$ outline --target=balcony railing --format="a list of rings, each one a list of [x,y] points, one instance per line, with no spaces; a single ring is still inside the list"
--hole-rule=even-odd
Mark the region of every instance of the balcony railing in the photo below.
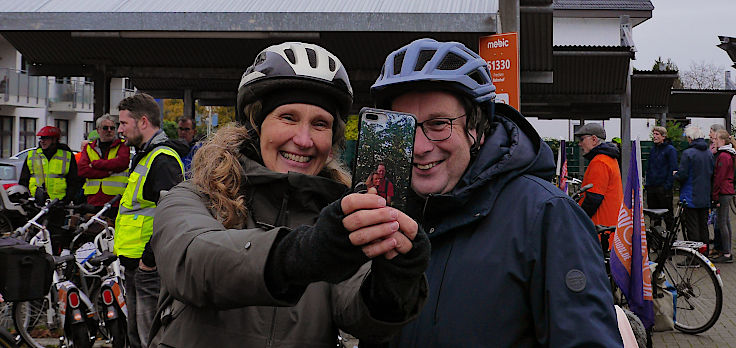
[[[135,90],[131,89],[110,89],[110,114],[119,114],[117,107],[121,100],[130,96],[135,95]]]
[[[45,106],[47,101],[48,91],[48,79],[44,76],[30,76],[24,71],[5,68],[0,68],[0,104],[24,106]]]
[[[67,82],[68,81],[61,82],[58,81],[50,84],[51,93],[49,99],[49,109],[53,111],[72,111],[93,110],[94,90],[94,84],[90,82],[75,81]]]

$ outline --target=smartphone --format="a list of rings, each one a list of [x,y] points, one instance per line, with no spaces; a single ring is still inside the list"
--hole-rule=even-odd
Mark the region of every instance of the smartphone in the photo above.
[[[374,187],[378,194],[386,199],[389,206],[405,211],[408,193],[411,188],[411,181],[413,146],[416,127],[416,117],[411,114],[372,108],[362,108],[359,115],[358,138],[353,173],[353,191],[361,192]]]

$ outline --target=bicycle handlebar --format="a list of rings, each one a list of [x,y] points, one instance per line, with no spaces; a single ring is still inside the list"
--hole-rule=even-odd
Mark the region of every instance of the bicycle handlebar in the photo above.
[[[78,230],[77,228],[77,233],[82,233],[88,230],[91,225],[96,222],[99,222],[105,224],[107,223],[100,218],[105,212],[109,210],[112,206],[116,202],[121,199],[122,195],[116,195],[108,202],[93,216],[85,222],[79,225]]]

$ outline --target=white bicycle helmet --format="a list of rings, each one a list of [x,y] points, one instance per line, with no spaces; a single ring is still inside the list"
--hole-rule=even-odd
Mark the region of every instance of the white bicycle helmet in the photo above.
[[[259,53],[254,62],[243,74],[238,88],[237,105],[238,119],[243,123],[243,109],[246,105],[263,98],[276,90],[285,89],[300,89],[308,91],[322,92],[335,100],[341,117],[345,119],[352,103],[353,93],[345,68],[337,57],[322,47],[312,44],[297,42],[286,42],[281,44],[268,47]]]

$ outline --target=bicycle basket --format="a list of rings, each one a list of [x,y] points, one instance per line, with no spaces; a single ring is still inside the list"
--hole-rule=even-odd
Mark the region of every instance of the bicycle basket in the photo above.
[[[54,262],[52,256],[47,254],[41,247],[31,245],[18,239],[3,236],[0,240],[0,269],[5,271],[0,273],[0,292],[6,301],[12,302],[33,300],[43,298],[49,291],[53,278]]]

